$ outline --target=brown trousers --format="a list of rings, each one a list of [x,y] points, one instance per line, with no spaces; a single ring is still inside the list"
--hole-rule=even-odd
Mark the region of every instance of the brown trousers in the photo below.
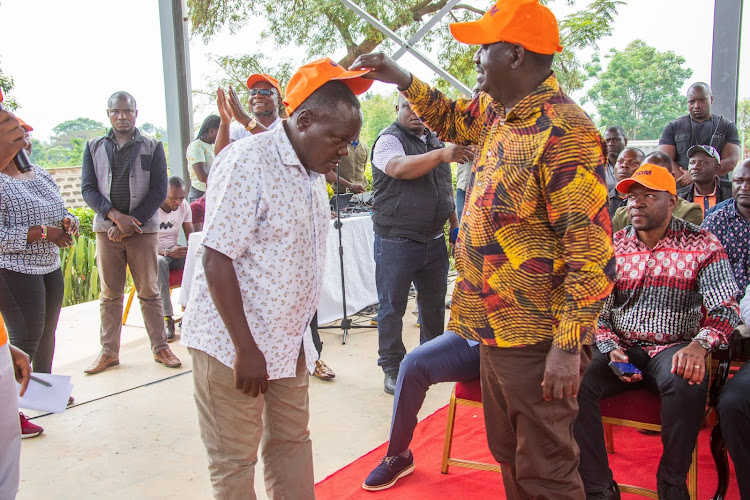
[[[551,342],[544,342],[527,347],[505,348],[481,345],[480,350],[480,371],[484,412],[488,443],[495,460],[501,464],[506,497],[510,500],[585,499],[582,481],[578,473],[579,450],[573,435],[573,426],[578,410],[577,398],[548,401],[543,400],[542,384],[547,354],[551,347]],[[587,345],[581,352],[581,378],[590,360],[591,348]]]
[[[303,352],[298,359],[295,377],[270,380],[266,394],[254,397],[236,389],[233,370],[211,356],[197,349],[189,349],[193,363],[194,397],[197,409],[201,437],[207,452],[214,498],[224,500],[252,500],[256,498],[254,490],[255,466],[257,462],[257,453],[260,446],[264,469],[264,479],[268,498],[272,500],[310,500],[315,498],[312,447],[308,426],[309,416],[308,375]]]
[[[152,350],[154,354],[167,347],[162,303],[157,282],[158,276],[157,254],[158,246],[158,233],[133,234],[120,242],[111,241],[105,232],[97,232],[96,236],[97,248],[97,261],[101,288],[100,309],[101,321],[100,340],[103,352],[111,356],[119,356],[122,322],[124,290],[126,282],[126,270],[129,266],[140,303],[146,329],[151,342]]]

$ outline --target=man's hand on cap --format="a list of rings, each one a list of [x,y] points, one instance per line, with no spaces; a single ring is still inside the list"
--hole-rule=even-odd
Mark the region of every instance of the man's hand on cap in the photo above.
[[[400,66],[393,60],[382,52],[359,55],[348,69],[351,71],[365,69],[371,69],[373,70],[362,77],[381,81],[387,83],[395,83],[400,90],[405,90],[410,86],[412,79],[412,74]]]

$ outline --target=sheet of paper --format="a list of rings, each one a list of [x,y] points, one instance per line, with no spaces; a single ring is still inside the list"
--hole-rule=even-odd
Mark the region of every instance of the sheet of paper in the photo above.
[[[57,413],[63,413],[67,407],[68,399],[72,392],[73,386],[70,382],[71,376],[56,375],[41,373],[33,373],[34,376],[51,384],[50,388],[31,379],[23,397],[18,397],[18,408]],[[17,393],[21,385],[17,383]]]

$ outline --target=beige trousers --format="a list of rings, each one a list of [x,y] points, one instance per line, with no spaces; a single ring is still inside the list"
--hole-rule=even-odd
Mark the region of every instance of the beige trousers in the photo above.
[[[269,381],[267,394],[253,397],[236,389],[233,370],[211,356],[199,350],[189,348],[193,364],[194,392],[201,437],[207,452],[214,497],[221,500],[240,499],[255,499],[254,480],[259,445],[264,467],[264,477],[267,495],[272,500],[306,500],[315,498],[312,449],[308,426],[309,417],[308,376],[303,353],[299,356],[295,377]]]
[[[119,356],[122,322],[124,289],[126,282],[126,268],[129,266],[140,303],[146,329],[151,342],[152,350],[154,354],[167,347],[162,303],[157,282],[158,274],[157,256],[158,246],[158,233],[133,234],[120,242],[111,241],[105,232],[97,232],[96,236],[97,246],[97,262],[101,286],[100,309],[101,321],[100,340],[103,352],[111,356]]]

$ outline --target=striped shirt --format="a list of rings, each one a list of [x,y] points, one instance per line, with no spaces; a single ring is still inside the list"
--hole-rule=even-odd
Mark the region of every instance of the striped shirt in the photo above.
[[[66,210],[58,187],[51,175],[41,167],[33,166],[36,176],[32,179],[17,179],[0,172],[0,268],[26,274],[48,274],[60,267],[60,251],[56,245],[46,240],[38,240],[27,244],[27,236],[30,227],[43,225],[61,227],[63,217],[75,218]]]
[[[714,348],[721,344],[727,344],[729,335],[739,322],[739,307],[735,298],[738,292],[727,255],[718,238],[706,230],[674,217],[666,234],[653,249],[641,242],[632,226],[617,232],[614,237],[617,267],[615,286],[600,315],[596,345],[603,354],[615,349],[640,346],[652,357],[668,347],[696,339],[706,340]],[[702,306],[707,313],[704,320]]]
[[[480,148],[474,164],[455,250],[458,276],[452,298],[451,317],[447,328],[462,336],[500,347],[519,347],[551,340],[558,348],[575,353],[585,344],[593,344],[597,317],[612,286],[614,263],[604,173],[606,162],[605,147],[600,135],[586,114],[560,90],[556,77],[552,73],[542,84],[506,114],[504,106],[484,92],[475,100],[463,99],[452,101],[416,78],[404,93],[415,111],[442,140],[462,144],[477,144]]]

